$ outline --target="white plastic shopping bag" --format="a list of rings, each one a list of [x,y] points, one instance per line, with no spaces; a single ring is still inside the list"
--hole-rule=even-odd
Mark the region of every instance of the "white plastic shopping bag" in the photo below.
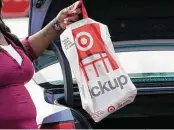
[[[98,122],[110,114],[127,105],[133,102],[137,94],[137,90],[127,74],[121,66],[116,56],[107,26],[92,19],[88,18],[83,2],[81,0],[82,4],[82,9],[83,19],[68,26],[64,32],[60,36],[62,48],[69,62],[73,72],[76,78],[80,93],[82,105],[83,109],[87,111],[91,116],[95,122]]]

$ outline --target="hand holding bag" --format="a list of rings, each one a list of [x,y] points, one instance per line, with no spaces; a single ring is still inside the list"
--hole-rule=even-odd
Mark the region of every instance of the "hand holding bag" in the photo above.
[[[122,67],[117,58],[114,49],[107,26],[92,19],[88,17],[87,12],[85,8],[82,0],[81,0],[82,8],[83,19],[76,22],[72,24],[67,26],[66,30],[62,33],[60,37],[63,50],[69,62],[73,72],[76,78],[80,94],[83,109],[87,111],[91,116],[95,122],[99,122],[110,114],[127,105],[133,102],[137,94],[137,90],[127,74]]]

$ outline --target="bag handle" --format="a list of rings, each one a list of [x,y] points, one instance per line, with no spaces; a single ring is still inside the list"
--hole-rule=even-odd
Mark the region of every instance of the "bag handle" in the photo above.
[[[82,15],[84,19],[89,17],[88,16],[85,6],[84,5],[84,4],[83,0],[80,0],[82,11]]]
[[[82,15],[83,19],[88,18],[88,15],[85,7],[84,4],[83,0],[80,0],[80,2],[78,4],[74,5],[73,10],[79,8],[77,7],[81,6]],[[71,16],[70,14],[69,16]]]

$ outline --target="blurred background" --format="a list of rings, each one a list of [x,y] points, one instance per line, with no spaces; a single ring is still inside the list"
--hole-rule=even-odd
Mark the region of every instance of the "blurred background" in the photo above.
[[[30,0],[2,0],[3,2],[3,6],[2,10],[1,14],[2,12],[2,17],[5,18],[11,18],[28,17],[29,13],[30,4]]]
[[[3,4],[1,12],[2,17],[4,21],[7,25],[9,27],[10,27],[12,33],[16,35],[17,35],[20,40],[24,39],[27,35],[28,37],[28,28],[29,16],[28,18],[29,14],[30,4],[30,0],[2,0]]]

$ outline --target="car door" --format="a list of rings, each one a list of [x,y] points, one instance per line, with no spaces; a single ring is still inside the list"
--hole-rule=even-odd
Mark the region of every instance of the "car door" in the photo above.
[[[33,7],[29,10],[31,10],[30,15],[29,33],[30,35],[35,33],[42,28],[54,18],[58,13],[61,9],[69,5],[72,1],[67,0],[63,1],[58,1],[54,0],[50,1],[46,0],[42,1],[42,2],[41,6],[38,7],[36,6],[38,1],[36,0],[32,0],[31,3],[31,7]],[[69,69],[65,69],[66,67],[63,62],[67,62],[67,61],[61,49],[60,42],[59,43],[59,38],[58,36],[48,48],[39,58],[39,59],[34,62],[36,72],[50,65],[54,65],[53,66],[57,65],[61,65],[62,69],[61,70],[59,69],[56,74],[60,80],[60,82],[63,82],[62,77],[66,71],[69,71]],[[56,77],[54,72],[52,75],[47,75],[47,77],[52,76],[52,77],[48,78]],[[70,84],[71,82],[70,77],[69,80],[68,78]],[[38,83],[41,84],[40,80]],[[44,84],[49,83],[49,84],[51,83],[47,82]],[[56,53],[57,55],[59,57],[56,57]],[[55,84],[51,86],[56,86]],[[71,76],[69,74],[69,76],[67,78]],[[57,7],[54,6],[57,5]],[[37,25],[35,24],[36,22],[37,24]],[[53,81],[53,79],[50,80]],[[59,68],[61,67],[56,67]],[[53,49],[54,47],[54,51]]]

